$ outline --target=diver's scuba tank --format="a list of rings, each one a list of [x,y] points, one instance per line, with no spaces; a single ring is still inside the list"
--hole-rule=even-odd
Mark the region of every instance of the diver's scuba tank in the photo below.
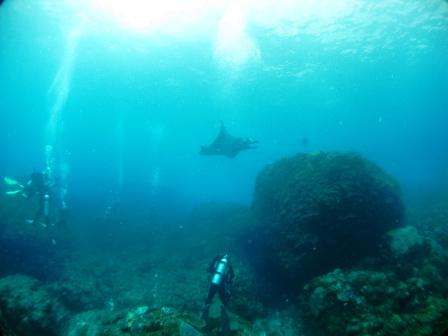
[[[224,255],[219,262],[217,266],[211,282],[216,285],[220,285],[228,269],[228,259],[227,255]]]
[[[50,196],[47,194],[45,194],[44,197],[44,216],[47,217],[49,216],[50,212]]]

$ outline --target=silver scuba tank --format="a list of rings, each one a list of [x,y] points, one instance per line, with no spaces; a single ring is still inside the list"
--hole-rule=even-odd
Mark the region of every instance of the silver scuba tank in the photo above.
[[[47,194],[45,194],[44,197],[44,216],[47,217],[49,216],[49,210],[50,210],[49,206],[50,200],[50,196]]]
[[[216,285],[220,285],[227,271],[228,265],[227,255],[225,255],[219,262],[217,266],[216,270],[212,278],[212,280],[211,282]]]

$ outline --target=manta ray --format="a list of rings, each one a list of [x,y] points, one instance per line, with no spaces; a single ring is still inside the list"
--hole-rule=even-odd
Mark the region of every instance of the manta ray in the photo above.
[[[221,155],[225,156],[229,158],[234,158],[239,152],[243,150],[255,149],[258,148],[253,146],[259,142],[250,138],[243,138],[235,137],[229,134],[222,122],[219,133],[213,142],[208,146],[202,146],[199,154],[202,155],[212,156],[213,155]]]

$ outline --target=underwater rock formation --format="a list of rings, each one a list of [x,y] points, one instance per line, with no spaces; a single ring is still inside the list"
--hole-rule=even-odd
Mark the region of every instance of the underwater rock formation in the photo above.
[[[68,312],[43,286],[40,282],[30,277],[19,275],[4,277],[6,278],[0,279],[0,309],[5,327],[15,334],[23,336],[48,335],[60,335],[61,326],[68,317]]]
[[[386,260],[383,260],[386,262],[391,260],[393,261],[405,258],[416,257],[418,258],[425,257],[429,254],[430,245],[417,230],[414,226],[407,226],[402,228],[390,231],[384,237],[381,251]],[[412,263],[413,259],[408,261]]]
[[[64,307],[46,288],[43,284],[33,278],[21,275],[16,275],[0,279],[0,326],[3,334],[27,336],[46,335],[89,335],[93,336],[108,335],[166,335],[193,336],[201,334],[191,325],[190,319],[199,325],[203,322],[189,318],[187,315],[182,315],[172,308],[151,309],[145,306],[129,309],[123,309],[118,311],[106,310],[92,310],[75,315]]]
[[[338,269],[330,273],[314,279],[306,285],[303,295],[303,319],[309,335],[334,335],[415,336],[446,335],[448,331],[448,298],[448,285],[445,280],[448,275],[448,255],[434,242],[422,236],[413,228],[406,227],[392,232],[387,236],[383,245],[383,252],[371,269],[361,265],[363,269],[343,270]]]
[[[189,311],[183,311],[167,306],[156,307],[152,308],[146,305],[115,309],[113,305],[106,309],[89,310],[77,313],[68,309],[48,290],[46,285],[32,278],[21,275],[16,275],[0,279],[0,335],[5,336],[55,335],[66,336],[106,336],[137,335],[168,336],[199,336],[203,335],[214,336],[220,335],[221,323],[220,304],[215,301],[210,313],[210,325],[204,330],[205,323],[199,318],[199,314]],[[294,331],[299,326],[291,319],[298,314],[280,314],[252,323],[228,311],[231,335],[238,336],[247,336],[256,334],[283,335],[298,335]],[[286,323],[289,333],[278,333],[279,324]]]
[[[159,309],[150,309],[146,306],[142,306],[128,310],[122,310],[115,312],[104,310],[88,311],[75,316],[70,322],[64,334],[68,336],[88,335],[93,336],[110,336],[131,335],[140,336],[147,335],[160,336],[164,335],[181,336],[198,336],[202,335],[190,322],[187,317],[183,316],[173,309],[167,307],[163,307]]]
[[[413,224],[426,236],[430,237],[439,243],[443,248],[448,248],[448,199],[444,198],[446,199],[439,200],[432,205],[421,208],[412,209]]]
[[[63,304],[69,309],[74,312],[79,312],[96,309],[105,308],[107,301],[111,296],[104,283],[108,283],[111,281],[106,278],[96,278],[95,273],[91,271],[89,273],[87,270],[83,273],[77,269],[73,270],[66,270],[62,278],[48,286],[50,292]]]
[[[255,321],[251,331],[248,336],[262,335],[277,336],[300,336],[304,335],[302,326],[301,321],[298,317],[299,313],[296,308],[291,308],[273,312],[266,318]]]
[[[257,177],[253,209],[260,225],[256,228],[263,264],[263,271],[278,276],[284,286],[285,278],[293,288],[299,288],[301,283],[336,268],[354,265],[366,256],[375,251],[381,236],[389,230],[400,225],[403,219],[404,211],[398,183],[373,163],[356,154],[325,153],[299,154],[290,158],[283,159],[265,168]]]

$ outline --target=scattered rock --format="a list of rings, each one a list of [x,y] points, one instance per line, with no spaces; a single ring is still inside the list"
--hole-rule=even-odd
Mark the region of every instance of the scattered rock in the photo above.
[[[395,257],[401,257],[420,247],[424,244],[424,240],[422,236],[418,232],[416,228],[411,226],[407,226],[409,227],[402,228],[389,232],[386,236],[388,249],[391,254]]]

